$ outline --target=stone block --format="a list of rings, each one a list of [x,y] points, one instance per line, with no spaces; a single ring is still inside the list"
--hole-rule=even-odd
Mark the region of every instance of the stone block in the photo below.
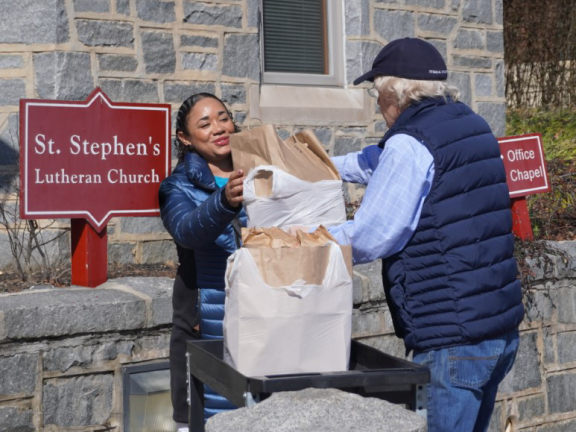
[[[373,61],[379,52],[384,46],[380,43],[364,41],[346,41],[346,64],[347,82],[350,84],[357,78],[366,72],[371,69]]]
[[[334,153],[335,156],[338,156],[361,150],[362,144],[362,139],[359,137],[347,137],[344,136],[335,138]]]
[[[260,0],[247,0],[247,23],[249,27],[259,27],[260,11]]]
[[[504,136],[505,132],[506,120],[506,107],[504,102],[500,103],[481,102],[477,103],[478,110],[478,114],[482,116],[486,120],[490,126],[495,136],[499,137]]]
[[[258,34],[226,34],[224,40],[224,48],[222,74],[226,76],[248,78],[256,81],[260,81],[260,52]]]
[[[459,29],[457,33],[453,43],[453,47],[458,49],[465,50],[485,50],[485,37],[483,32],[478,30]]]
[[[453,17],[440,15],[430,14],[419,14],[417,22],[418,24],[418,28],[422,31],[438,33],[443,35],[447,35],[451,33],[453,29],[457,22],[457,19]]]
[[[555,308],[553,296],[555,297],[555,293],[545,290],[533,290],[530,295],[525,295],[526,318],[530,320],[539,321],[546,321],[551,320],[554,308]]]
[[[503,0],[495,0],[495,18],[496,24],[502,25],[503,23]]]
[[[576,332],[565,332],[557,334],[558,358],[558,362],[561,364],[576,362]]]
[[[405,346],[403,340],[397,337],[393,334],[390,334],[373,337],[363,338],[357,340],[362,343],[370,346],[378,350],[393,356],[401,358],[406,358],[406,351]]]
[[[492,0],[464,0],[462,12],[462,16],[464,21],[466,22],[484,24],[492,24]]]
[[[124,285],[145,295],[151,298],[152,302],[152,326],[158,326],[172,323],[172,296],[174,279],[162,277],[129,277],[125,278],[121,278],[110,281],[110,287],[114,287],[114,284]]]
[[[26,97],[26,84],[25,80],[21,79],[0,79],[0,106],[19,106],[19,100]]]
[[[119,14],[128,16],[131,14],[130,5],[130,0],[116,0],[116,10]]]
[[[380,261],[376,261],[366,264],[356,265],[354,268],[355,271],[367,277],[369,281],[368,291],[365,297],[366,301],[374,302],[386,300],[385,299],[382,277],[382,265]]]
[[[19,69],[24,67],[24,61],[22,57],[18,55],[0,55],[0,69]]]
[[[173,23],[175,20],[175,3],[172,1],[148,0],[136,0],[136,9],[138,18],[147,21],[159,23]]]
[[[374,128],[375,132],[385,133],[388,129],[388,128],[385,121],[379,121],[374,123]]]
[[[243,111],[237,111],[233,113],[233,118],[234,122],[237,126],[241,126],[242,125],[246,122],[247,116],[247,112]]]
[[[19,156],[19,114],[10,114],[4,124],[0,126],[0,166],[13,165],[18,164]],[[1,185],[0,190],[1,192]]]
[[[366,432],[426,432],[426,421],[415,413],[399,406],[380,399],[368,398],[334,389],[307,389],[296,392],[283,392],[275,393],[269,398],[251,408],[243,408],[220,414],[209,419],[206,425],[206,432],[221,432],[234,430],[236,432],[285,432],[292,431],[307,432],[356,430]]]
[[[496,93],[497,97],[504,98],[505,96],[505,84],[506,82],[505,77],[504,60],[495,60],[495,69],[496,89]]]
[[[170,341],[170,330],[165,330],[165,332],[157,335],[141,337],[135,341],[135,346],[133,352],[134,359],[137,360],[147,358],[155,358],[166,357],[168,356]]]
[[[576,420],[570,420],[572,421],[553,423],[555,424],[547,424],[536,428],[536,432],[563,432],[576,431]]]
[[[30,395],[34,393],[36,382],[38,358],[37,354],[16,354],[18,355],[0,357],[0,395],[5,396],[15,394],[23,394]]]
[[[5,337],[12,340],[41,338],[51,336],[59,336],[86,333],[130,330],[142,328],[145,322],[145,305],[142,299],[124,292],[96,289],[85,289],[71,288],[44,292],[24,293],[4,298],[0,304],[0,311],[4,313],[3,322],[5,333]]]
[[[475,95],[478,97],[490,97],[492,94],[492,89],[493,83],[492,76],[488,74],[475,74]]]
[[[395,4],[398,4],[402,2],[399,0],[376,0],[377,3]]]
[[[329,146],[330,146],[332,140],[333,134],[333,133],[332,129],[328,128],[316,128],[312,130],[320,142],[321,143],[322,143],[325,148]]]
[[[32,409],[22,408],[16,407],[4,406],[0,408],[0,431],[13,432],[34,432],[36,429],[33,420],[33,413]]]
[[[185,52],[181,54],[181,60],[183,69],[188,70],[215,71],[218,69],[218,55],[214,54],[204,53],[191,53]]]
[[[178,257],[175,243],[171,240],[164,240],[162,241],[149,241],[143,243],[142,260],[145,264],[159,263],[163,264],[169,262],[175,263],[178,262]]]
[[[108,243],[108,259],[109,263],[122,264],[131,264],[135,263],[135,253],[136,245],[131,243]]]
[[[45,426],[73,427],[102,425],[106,423],[112,413],[114,378],[112,374],[85,376],[61,379],[48,380],[43,389],[43,410]]]
[[[470,106],[472,102],[471,93],[471,81],[469,73],[453,72],[449,71],[448,76],[448,83],[458,88],[460,92],[460,96],[459,100]]]
[[[360,305],[363,301],[364,285],[368,284],[367,278],[357,273],[353,273],[353,305]]]
[[[555,335],[547,331],[544,331],[544,362],[547,364],[556,363],[555,348]]]
[[[216,5],[195,1],[185,1],[184,6],[184,22],[191,24],[211,26],[220,26],[236,28],[242,28],[242,8],[238,5]]]
[[[521,334],[519,348],[515,362],[512,369],[499,386],[499,393],[506,394],[522,391],[530,388],[541,387],[542,381],[537,343],[537,333],[533,332]]]
[[[221,85],[222,99],[225,103],[229,105],[240,104],[246,104],[246,89],[244,85],[241,84],[223,83]]]
[[[504,53],[504,39],[502,31],[487,31],[486,37],[487,43],[486,43],[488,51],[498,53]]]
[[[352,319],[352,338],[375,336],[385,333],[385,325],[383,312],[378,310],[372,311],[362,311],[354,308]]]
[[[455,12],[459,11],[461,2],[461,0],[451,0],[450,3],[450,9],[454,12]]]
[[[73,5],[74,3],[74,10],[77,12],[84,12],[107,13],[110,11],[110,5],[109,0],[74,0]]]
[[[128,55],[102,54],[98,56],[99,67],[101,71],[112,71],[131,72],[136,71],[138,64],[136,57]]]
[[[39,98],[44,99],[83,100],[91,93],[94,88],[94,82],[91,71],[91,62],[89,53],[70,52],[46,52],[35,54],[33,58],[36,92]]]
[[[527,421],[534,418],[539,417],[545,414],[545,399],[543,395],[539,395],[535,397],[526,398],[518,401],[518,420],[521,422]]]
[[[446,63],[448,63],[447,60],[447,45],[446,41],[442,40],[434,39],[429,39],[426,41],[431,44],[439,51],[443,58]]]
[[[58,371],[63,373],[74,367],[80,367],[84,368],[102,362],[116,359],[120,355],[131,356],[134,346],[134,342],[130,341],[112,341],[110,342],[100,343],[89,345],[84,344],[80,346],[65,347],[52,349],[44,353],[43,364],[44,370],[52,372]]]
[[[117,47],[133,47],[134,43],[134,39],[133,24],[129,23],[122,23],[113,21],[85,20],[76,20],[79,41],[85,45],[90,46]]]
[[[387,42],[404,37],[415,37],[415,22],[414,13],[405,11],[400,11],[378,10],[378,9],[374,11],[374,27],[376,32]]]
[[[338,130],[340,134],[344,135],[348,135],[357,136],[364,135],[368,132],[366,127],[356,126],[346,126],[344,127],[340,127]]]
[[[370,8],[368,0],[361,0],[359,1],[350,1],[344,2],[345,9],[344,13],[346,22],[346,31],[347,35],[351,36],[368,35],[370,32],[370,23],[369,18]]]
[[[470,69],[492,69],[492,59],[487,57],[465,56],[456,54],[452,56],[452,61],[454,66],[459,66],[464,67]]]
[[[193,94],[202,92],[215,93],[215,84],[212,82],[207,82],[197,81],[184,83],[182,82],[176,82],[164,81],[164,96],[165,102],[172,103],[181,103]]]
[[[115,79],[103,79],[100,83],[102,89],[113,101],[118,102],[156,103],[159,102],[157,83],[153,81],[148,81],[137,79],[125,79],[121,80]]]
[[[69,26],[65,0],[46,0],[39,2],[35,0],[27,0],[13,1],[5,0],[0,3],[0,44],[55,44],[64,43],[69,40]]]
[[[494,407],[490,420],[487,432],[502,432],[503,428],[502,427],[502,405],[498,402]]]
[[[576,411],[576,374],[564,372],[556,375],[548,376],[546,381],[548,402],[548,410],[550,414]]]
[[[160,217],[127,217],[120,220],[121,233],[137,234],[160,233],[165,233],[166,231]]]
[[[181,46],[194,46],[208,48],[217,48],[219,44],[217,37],[200,36],[182,35],[181,34],[180,43]]]
[[[142,39],[142,44],[146,73],[151,74],[158,74],[175,73],[176,57],[174,46],[173,35],[170,33],[164,33],[152,31],[142,31],[141,35]]]
[[[411,6],[416,6],[421,8],[444,9],[445,5],[445,0],[405,0],[405,4]]]

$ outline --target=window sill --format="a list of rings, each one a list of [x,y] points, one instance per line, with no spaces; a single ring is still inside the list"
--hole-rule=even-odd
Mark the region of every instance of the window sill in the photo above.
[[[375,111],[375,102],[364,89],[355,89],[324,87],[308,87],[269,85],[254,85],[250,86],[249,96],[250,104],[250,119],[258,119],[265,123],[271,123],[277,125],[295,125],[299,124],[314,125],[324,125],[334,122],[371,122]]]

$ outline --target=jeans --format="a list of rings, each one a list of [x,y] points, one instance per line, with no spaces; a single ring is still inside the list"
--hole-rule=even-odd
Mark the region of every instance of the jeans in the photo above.
[[[488,428],[491,415],[494,408],[498,386],[512,367],[518,350],[519,342],[518,329],[501,336],[469,345],[463,345],[424,352],[414,352],[413,362],[429,367],[431,374],[431,382],[427,388],[428,405],[427,410],[428,432],[485,432]]]

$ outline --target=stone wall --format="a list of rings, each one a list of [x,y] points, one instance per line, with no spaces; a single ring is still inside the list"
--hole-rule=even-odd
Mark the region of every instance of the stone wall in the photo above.
[[[123,430],[121,369],[123,365],[143,363],[167,358],[170,329],[172,280],[163,278],[127,278],[110,281],[95,289],[73,287],[64,289],[49,288],[0,295],[0,431],[66,431]],[[576,431],[576,245],[575,241],[554,244],[568,253],[565,257],[552,256],[553,262],[545,271],[533,264],[534,279],[531,290],[525,297],[529,312],[521,326],[520,349],[514,367],[501,386],[489,432],[502,432],[508,419],[515,425],[514,431],[533,432]],[[394,336],[390,315],[385,303],[378,264],[355,267],[353,333],[356,339],[396,356],[404,357],[403,342]]]
[[[186,96],[199,91],[213,92],[228,103],[238,124],[245,127],[251,120],[250,107],[254,105],[251,85],[262,89],[259,42],[260,0],[218,0],[205,2],[186,0],[0,0],[0,182],[5,185],[17,180],[18,142],[18,102],[20,98],[34,98],[84,100],[95,86],[100,86],[113,101],[170,103],[174,113]],[[445,57],[450,71],[450,81],[462,90],[462,98],[488,120],[498,136],[504,133],[505,110],[503,64],[502,0],[344,0],[344,54],[347,84],[370,68],[373,58],[383,45],[396,38],[414,36],[425,38],[435,45]],[[155,218],[116,219],[109,224],[109,256],[111,262],[130,263],[150,263],[176,261],[175,249],[161,223]],[[295,130],[312,126],[330,154],[337,155],[360,149],[366,145],[377,143],[385,130],[385,124],[374,106],[373,117],[360,122],[278,122],[280,136],[286,137]],[[0,228],[0,269],[12,264],[7,233]],[[68,240],[64,239],[50,249],[52,254],[62,256],[69,254]],[[348,186],[349,199],[356,200],[362,192]],[[0,205],[14,205],[14,197],[0,196]],[[67,221],[58,221],[51,227],[58,230],[67,226]]]

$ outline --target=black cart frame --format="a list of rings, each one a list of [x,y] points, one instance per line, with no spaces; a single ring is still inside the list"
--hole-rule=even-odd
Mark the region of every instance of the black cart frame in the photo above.
[[[425,418],[427,410],[426,384],[430,382],[430,373],[428,368],[387,354],[353,340],[351,346],[350,370],[342,372],[280,375],[253,377],[246,377],[223,361],[223,340],[196,340],[188,342],[187,352],[188,378],[189,432],[204,432],[204,409],[203,384],[207,385],[238,407],[251,407],[268,397],[273,393],[283,391],[294,391],[310,388],[334,388],[369,397],[383,399],[393,403],[403,404]]]

